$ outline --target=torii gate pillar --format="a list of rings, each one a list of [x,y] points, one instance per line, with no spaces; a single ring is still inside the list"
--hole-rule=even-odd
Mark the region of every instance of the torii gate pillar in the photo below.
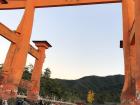
[[[47,48],[52,47],[47,41],[33,41],[38,48],[38,53],[39,51],[38,55],[39,53],[39,57],[40,58],[36,59],[33,71],[32,73],[31,82],[32,87],[29,89],[27,89],[27,97],[29,100],[36,101],[38,99],[40,88],[40,80],[42,71],[42,67],[44,62],[45,56],[45,49],[49,49]]]
[[[136,80],[136,105],[140,105],[140,0],[135,0],[135,36],[136,50],[136,65],[137,63],[136,68],[136,74],[135,72]]]
[[[6,63],[8,64],[4,71],[9,71],[7,72],[6,73],[6,79],[3,81],[5,81],[1,86],[2,93],[0,93],[0,95],[2,98],[3,99],[7,99],[12,98],[10,97],[16,98],[17,94],[18,86],[22,77],[23,72],[27,57],[29,47],[30,43],[29,45],[32,30],[32,26],[34,17],[34,13],[35,9],[32,0],[27,0],[26,2],[26,6],[24,14],[20,24],[17,29],[17,30],[15,31],[19,33],[18,42],[16,42],[16,47],[12,46],[12,45],[10,46],[15,48],[9,48],[12,49],[8,51],[8,55],[6,56],[10,56],[9,61],[7,57],[6,59]],[[15,50],[14,52],[13,54],[13,50]],[[4,1],[6,0],[1,0]]]
[[[124,44],[123,49],[124,47],[124,52],[125,70],[125,81],[122,93],[122,95],[121,99],[122,103],[121,105],[140,105],[140,0],[122,0],[123,14],[123,26],[124,24],[123,31],[124,33],[123,38]]]

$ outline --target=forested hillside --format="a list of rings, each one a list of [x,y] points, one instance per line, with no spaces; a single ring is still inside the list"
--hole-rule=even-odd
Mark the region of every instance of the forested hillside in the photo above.
[[[112,102],[119,102],[119,99],[121,91],[123,84],[123,76],[121,75],[115,75],[113,76],[102,77],[94,76],[90,76],[84,77],[80,79],[76,80],[64,80],[56,79],[58,83],[59,83],[66,89],[73,91],[75,91],[76,94],[79,94],[79,97],[83,100],[85,100],[87,96],[87,92],[90,90],[93,90],[95,94],[95,100],[99,102],[105,102],[103,101]]]
[[[124,77],[123,75],[117,75],[104,77],[94,76],[88,76],[75,80],[70,80],[54,79],[50,78],[51,71],[47,68],[41,78],[41,82],[40,95],[44,97],[54,97],[54,95],[56,99],[61,99],[63,100],[75,102],[76,101],[86,101],[87,97],[87,94],[89,90],[93,90],[93,91],[95,94],[95,101],[99,103],[110,102],[119,102],[119,99],[121,91],[123,85]],[[23,78],[24,79],[30,80],[31,76],[31,72],[28,69],[30,68],[26,68],[24,73]],[[27,91],[23,89],[19,89],[19,92],[25,92]]]

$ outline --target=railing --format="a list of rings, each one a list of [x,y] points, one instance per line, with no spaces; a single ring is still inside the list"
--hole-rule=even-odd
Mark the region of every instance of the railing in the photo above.
[[[55,104],[55,103],[67,105],[77,105],[77,104],[69,102],[58,101],[56,100],[48,99],[39,97],[38,100],[41,100],[46,102],[50,102]],[[27,96],[23,95],[17,95],[18,98],[27,98]]]

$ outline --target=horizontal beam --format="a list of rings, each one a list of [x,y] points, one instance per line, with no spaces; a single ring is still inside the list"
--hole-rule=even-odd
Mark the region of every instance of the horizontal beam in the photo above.
[[[123,0],[33,0],[35,8],[50,7],[55,7],[66,6],[70,6],[83,5],[98,4],[113,3],[118,3],[122,1]],[[0,4],[0,10],[11,9],[24,9],[26,4],[26,0],[9,0],[8,3],[9,4]]]
[[[19,39],[15,32],[11,31],[11,30],[1,23],[0,24],[0,35],[2,36],[8,40],[13,43],[16,43]]]
[[[16,33],[17,32],[11,31],[11,30],[1,23],[0,24],[0,35],[2,36],[6,39],[13,43],[17,43],[19,40],[20,34]],[[29,54],[36,58],[37,60],[39,57],[38,50],[36,49],[31,45],[30,44],[29,50]]]
[[[30,44],[29,50],[29,54],[36,58],[37,60],[39,57],[38,50],[36,49],[31,45]]]

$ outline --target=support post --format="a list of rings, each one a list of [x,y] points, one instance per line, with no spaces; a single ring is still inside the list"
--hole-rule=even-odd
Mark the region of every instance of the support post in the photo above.
[[[121,96],[121,105],[132,105],[134,103],[135,95],[135,82],[133,74],[135,70],[133,69],[136,69],[132,67],[134,62],[131,61],[134,59],[133,54],[134,54],[133,49],[132,45],[131,47],[130,38],[130,33],[129,31],[131,30],[134,20],[134,1],[132,0],[122,0],[122,4],[123,20],[123,42],[124,58],[124,63],[125,75],[125,79],[123,88]]]
[[[35,8],[34,7],[33,0],[27,0],[26,2],[26,6],[24,16],[19,27],[22,27],[22,29],[18,30],[16,31],[20,33],[19,41],[20,42],[16,43],[16,49],[14,53],[14,56],[12,60],[12,65],[11,63],[9,70],[7,71],[11,71],[11,73],[8,77],[6,81],[7,82],[3,84],[3,88],[4,90],[2,91],[8,91],[7,94],[6,92],[2,98],[4,99],[4,98],[8,99],[12,97],[16,97],[17,93],[17,89],[19,84],[20,84],[20,80],[21,80],[24,69],[24,68],[26,61],[29,48],[30,44],[29,45],[32,29],[33,21]],[[10,94],[12,93],[13,95]],[[23,21],[25,22],[22,22]]]
[[[136,67],[136,71],[135,75],[136,81],[136,105],[140,105],[140,0],[135,0],[135,35],[136,49],[136,65],[137,63]]]
[[[3,65],[1,77],[2,76],[1,80],[2,79],[1,81],[4,82],[2,84],[6,82],[7,79],[10,74],[11,73],[10,68],[12,64],[12,60],[13,60],[16,48],[16,44],[15,43],[11,43],[10,47],[6,56],[4,64]]]
[[[34,67],[32,74],[31,81],[32,87],[29,89],[27,89],[27,97],[29,100],[36,101],[38,99],[40,88],[40,80],[42,71],[42,67],[44,62],[45,56],[45,49],[47,49],[52,46],[46,41],[33,41],[38,48],[38,51],[39,57],[40,58],[36,59]]]

